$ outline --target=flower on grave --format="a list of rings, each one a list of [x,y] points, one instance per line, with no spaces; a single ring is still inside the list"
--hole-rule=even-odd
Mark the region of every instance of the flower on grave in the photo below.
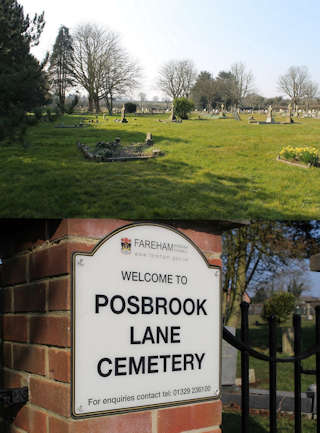
[[[303,147],[299,147],[287,146],[280,150],[280,157],[284,159],[300,161],[306,164],[314,165],[315,166],[319,165],[320,157],[320,151],[316,148],[307,146]]]

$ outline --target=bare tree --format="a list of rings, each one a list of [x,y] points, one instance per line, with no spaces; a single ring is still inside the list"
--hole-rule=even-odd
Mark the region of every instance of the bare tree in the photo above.
[[[105,57],[102,70],[102,84],[103,94],[109,114],[112,115],[113,106],[113,102],[116,97],[125,96],[139,85],[139,80],[141,76],[141,69],[137,62],[131,59],[128,54],[120,45],[119,41],[117,40],[113,48],[112,52],[108,53]]]
[[[280,76],[278,82],[278,88],[288,96],[291,100],[295,107],[295,109],[300,99],[306,96],[307,87],[310,83],[309,73],[307,67],[303,66],[291,66],[288,70],[286,74]]]
[[[253,84],[254,86],[254,76],[252,71],[247,71],[245,66],[242,62],[237,62],[232,65],[230,71],[233,76],[233,85],[231,90],[232,98],[236,104],[241,104],[244,98],[250,93],[254,91]]]
[[[94,24],[85,24],[78,27],[73,36],[74,60],[74,66],[73,73],[75,81],[88,92],[89,104],[89,111],[93,111],[94,105],[97,113],[100,111],[99,101],[104,95],[104,89],[103,85],[104,75],[104,67],[106,62],[106,58],[110,57],[114,51],[118,41],[118,36],[114,33],[104,29]]]
[[[314,98],[316,98],[318,94],[318,84],[314,82],[310,81],[310,82],[306,84],[305,91],[305,98],[306,108],[308,109],[310,104]]]
[[[173,60],[163,65],[159,72],[158,85],[161,91],[173,99],[184,96],[189,98],[191,89],[193,86],[196,79],[196,71],[193,62],[190,60],[183,60],[179,61]]]

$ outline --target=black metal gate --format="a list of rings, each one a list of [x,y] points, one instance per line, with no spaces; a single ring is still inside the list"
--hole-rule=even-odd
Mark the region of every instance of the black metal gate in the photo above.
[[[249,433],[248,423],[249,419],[249,355],[269,363],[269,407],[270,433],[277,433],[277,410],[276,406],[277,386],[277,363],[294,363],[294,411],[295,433],[302,433],[301,421],[301,374],[316,375],[316,400],[317,428],[316,432],[320,433],[320,306],[316,306],[315,341],[315,345],[307,351],[301,352],[301,316],[295,313],[293,317],[294,341],[294,357],[277,358],[276,353],[276,330],[277,322],[275,317],[270,318],[269,323],[269,355],[260,353],[249,346],[249,337],[248,314],[249,304],[245,302],[241,302],[241,338],[239,339],[232,334],[224,327],[223,332],[223,339],[236,348],[241,351],[241,378],[242,382],[241,389],[241,433]],[[316,370],[303,370],[301,361],[313,355],[316,355]]]

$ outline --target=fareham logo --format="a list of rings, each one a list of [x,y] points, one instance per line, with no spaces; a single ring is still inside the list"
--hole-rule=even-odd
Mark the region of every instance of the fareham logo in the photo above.
[[[131,254],[131,239],[127,238],[121,238],[121,252],[124,254]]]

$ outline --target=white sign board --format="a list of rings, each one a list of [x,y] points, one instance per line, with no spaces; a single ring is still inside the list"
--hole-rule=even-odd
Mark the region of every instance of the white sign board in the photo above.
[[[220,398],[221,313],[220,300],[220,269],[209,265],[200,250],[184,235],[174,229],[153,224],[138,224],[125,227],[113,233],[98,244],[92,253],[73,253],[73,347],[72,412],[74,417],[97,415]]]

